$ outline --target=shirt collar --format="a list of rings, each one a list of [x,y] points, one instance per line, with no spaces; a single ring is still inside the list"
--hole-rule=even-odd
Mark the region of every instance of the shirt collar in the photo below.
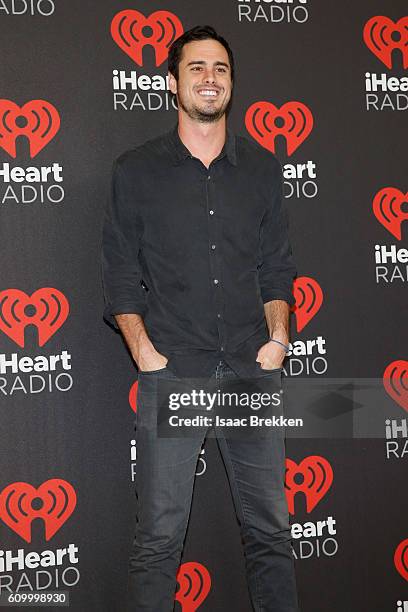
[[[174,165],[178,165],[187,158],[191,157],[191,153],[181,140],[178,131],[178,121],[169,133],[168,131],[168,136]],[[226,141],[218,157],[221,158],[226,155],[230,163],[235,166],[237,165],[236,146],[236,138],[234,133],[227,127],[226,132]]]

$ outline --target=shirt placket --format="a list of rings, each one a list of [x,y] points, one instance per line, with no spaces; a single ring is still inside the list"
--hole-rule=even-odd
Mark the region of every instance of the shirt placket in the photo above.
[[[214,168],[211,163],[209,169],[206,170],[205,186],[206,196],[206,205],[208,224],[208,245],[210,276],[210,281],[214,295],[216,307],[216,320],[218,332],[219,344],[219,349],[221,354],[225,354],[226,344],[226,334],[224,318],[224,291],[222,275],[220,240],[220,232],[221,228],[220,211],[217,207],[217,200],[215,196],[216,182],[214,179]]]

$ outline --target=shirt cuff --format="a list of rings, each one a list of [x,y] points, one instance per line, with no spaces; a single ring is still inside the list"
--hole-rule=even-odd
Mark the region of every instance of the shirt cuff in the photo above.
[[[109,304],[106,305],[103,314],[103,318],[113,327],[119,331],[118,325],[114,316],[116,314],[138,314],[143,317],[146,314],[147,308],[139,303],[135,302],[125,302],[127,303]]]
[[[269,290],[261,290],[261,294],[262,298],[264,304],[270,301],[275,300],[282,300],[288,302],[289,306],[293,306],[296,302],[296,301],[292,293],[287,291],[277,289],[275,290],[271,289]]]

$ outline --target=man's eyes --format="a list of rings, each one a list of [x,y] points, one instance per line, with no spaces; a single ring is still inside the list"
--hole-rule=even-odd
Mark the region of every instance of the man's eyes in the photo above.
[[[226,73],[227,71],[225,67],[218,67],[215,69],[219,72]],[[193,69],[191,70],[196,71],[201,70],[204,68],[201,66],[196,66],[191,68]]]

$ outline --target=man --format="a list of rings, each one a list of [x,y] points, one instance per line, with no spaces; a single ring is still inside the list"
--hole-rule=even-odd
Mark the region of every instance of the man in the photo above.
[[[213,380],[219,385],[235,379],[280,380],[289,334],[289,307],[294,303],[292,284],[295,273],[282,203],[281,167],[274,156],[246,138],[235,136],[226,126],[226,112],[230,102],[234,75],[233,55],[227,42],[209,26],[196,26],[174,42],[169,53],[169,84],[178,101],[178,122],[169,132],[119,156],[114,166],[111,203],[105,220],[103,240],[103,271],[106,319],[121,331],[139,370],[138,406],[136,419],[137,467],[136,473],[137,525],[130,562],[129,583],[129,609],[133,611],[168,612],[173,610],[176,581],[190,509],[195,471],[203,437],[168,437],[157,435],[157,385],[193,377]],[[215,432],[228,475],[242,535],[249,591],[255,612],[293,612],[298,611],[289,521],[284,486],[285,459],[284,436],[274,435],[258,438],[226,438],[221,428]]]

